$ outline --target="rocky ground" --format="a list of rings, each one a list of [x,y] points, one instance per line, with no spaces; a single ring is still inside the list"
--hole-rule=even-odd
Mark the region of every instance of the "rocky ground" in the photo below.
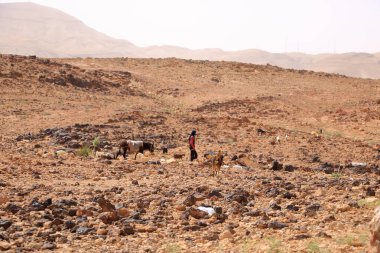
[[[275,67],[227,62],[216,62],[170,59],[53,59],[0,55],[0,158],[0,250],[14,252],[42,251],[77,252],[367,252],[369,236],[368,223],[372,217],[374,207],[379,204],[380,146],[380,81],[305,71],[294,71]],[[155,142],[156,151],[136,157],[111,159],[122,139],[139,139]],[[213,177],[202,154],[219,150],[226,154],[220,175]],[[194,127],[198,130],[197,142],[198,160],[190,164],[186,137]],[[256,132],[259,128],[266,131],[261,136]],[[161,153],[163,146],[168,148],[168,154]]]

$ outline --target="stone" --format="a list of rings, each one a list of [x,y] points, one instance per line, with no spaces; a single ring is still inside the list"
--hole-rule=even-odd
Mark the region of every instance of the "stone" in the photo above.
[[[277,229],[282,229],[286,227],[288,227],[288,225],[284,223],[276,221],[272,221],[268,222],[268,228]]]
[[[102,213],[97,217],[105,224],[111,224],[116,221],[119,220],[119,216],[118,216],[116,211],[114,212],[106,212]]]
[[[250,196],[249,192],[246,191],[241,189],[238,189],[231,194],[227,196],[227,199],[230,200],[237,202],[243,205],[246,205],[248,203],[248,199]]]
[[[179,204],[181,205],[177,205],[175,208],[176,210],[181,211],[185,211],[186,210],[186,206],[183,204]]]
[[[296,167],[292,165],[285,165],[284,168],[285,171],[290,172],[294,172],[292,171],[296,170]]]
[[[84,227],[78,227],[76,231],[76,233],[82,235],[86,235],[92,231],[93,229],[94,228]]]
[[[70,220],[66,220],[64,223],[64,227],[67,229],[71,229],[75,227],[76,224],[74,224],[76,223]]]
[[[51,250],[55,249],[56,248],[56,244],[48,242],[45,242],[42,247],[42,249]]]
[[[15,214],[21,210],[22,208],[12,203],[9,203],[5,208],[4,210],[8,212],[12,212],[10,213]]]
[[[133,235],[135,232],[134,228],[129,224],[125,224],[122,228],[120,234],[123,235]]]
[[[2,229],[7,230],[12,224],[13,223],[9,220],[0,220],[0,228],[4,228]]]
[[[11,249],[11,244],[5,241],[0,241],[0,250],[2,251],[6,251],[10,249]]]
[[[0,195],[0,205],[7,203],[9,200],[9,198],[5,195]]]
[[[376,191],[372,188],[370,187],[366,189],[366,196],[375,196],[376,195]]]
[[[108,230],[103,228],[99,228],[96,233],[98,234],[96,235],[107,235],[108,231]]]
[[[204,218],[208,216],[208,213],[204,211],[200,210],[196,208],[191,207],[189,210],[189,215],[194,218],[199,219]]]
[[[276,171],[281,170],[282,170],[283,166],[283,165],[276,160],[272,162],[271,169]]]
[[[109,201],[103,198],[104,197],[99,197],[97,201],[102,210],[102,212],[110,212],[115,211],[115,206]]]
[[[196,199],[194,195],[192,194],[193,195],[189,195],[183,202],[184,205],[186,206],[190,206],[195,205],[196,201]]]
[[[130,211],[126,208],[122,207],[121,209],[120,207],[117,211],[118,216],[124,218],[129,216],[130,215]]]
[[[224,231],[219,235],[219,239],[221,240],[226,239],[232,239],[234,236],[232,232],[228,229]]]

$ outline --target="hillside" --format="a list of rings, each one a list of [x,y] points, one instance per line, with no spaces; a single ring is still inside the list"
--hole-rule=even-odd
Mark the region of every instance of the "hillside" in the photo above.
[[[8,4],[0,3],[0,52],[13,54],[34,55],[50,57],[82,57],[91,56],[95,57],[114,56],[134,56],[137,47],[125,40],[117,40],[106,35],[98,32],[87,26],[77,19],[58,10],[30,3],[10,3]]]
[[[240,63],[170,59],[139,59],[127,58],[85,59],[73,58],[49,59],[11,55],[0,55],[0,158],[0,250],[20,251],[95,252],[99,251],[128,252],[280,252],[365,252],[370,236],[368,224],[372,217],[374,208],[379,202],[378,176],[380,172],[380,123],[379,98],[380,81],[351,78],[319,72],[288,70],[273,66]],[[124,139],[135,139],[153,142],[156,151],[123,158],[111,159]],[[214,178],[203,154],[220,150],[225,156],[221,173]],[[192,128],[197,128],[197,149],[200,158],[190,164],[187,137]],[[168,153],[161,152],[163,147],[168,147]],[[258,136],[258,128],[266,131]]]
[[[269,64],[287,68],[313,70],[365,78],[380,78],[380,59],[379,54],[350,53],[344,54],[329,54],[311,55],[299,53],[271,53],[260,50],[252,49],[237,51],[225,51],[218,49],[212,49],[192,50],[175,46],[161,46],[139,47],[126,40],[118,40],[98,32],[84,24],[79,20],[58,10],[30,3],[1,3],[0,8],[0,52],[8,54],[33,55],[44,57],[121,57],[160,58],[174,57],[186,59],[234,61],[258,64]]]

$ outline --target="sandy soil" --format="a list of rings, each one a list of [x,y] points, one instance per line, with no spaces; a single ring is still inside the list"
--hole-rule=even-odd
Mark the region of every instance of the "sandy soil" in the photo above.
[[[374,207],[379,204],[380,146],[380,81],[305,71],[286,70],[277,67],[227,62],[217,62],[171,59],[133,59],[125,58],[103,59],[43,59],[32,57],[0,55],[0,219],[0,249],[12,252],[44,251],[71,252],[365,252],[368,248],[368,223],[372,217]],[[136,139],[154,142],[156,150],[137,157],[110,159],[104,157],[115,153],[120,142],[125,139]],[[202,154],[219,150],[225,153],[224,165],[219,175],[214,178]],[[197,141],[198,161],[190,163],[187,138],[193,127],[198,130]],[[210,215],[198,207],[205,207],[215,213]],[[266,131],[263,135],[256,134],[259,128]],[[168,154],[161,153],[163,146],[168,148]]]

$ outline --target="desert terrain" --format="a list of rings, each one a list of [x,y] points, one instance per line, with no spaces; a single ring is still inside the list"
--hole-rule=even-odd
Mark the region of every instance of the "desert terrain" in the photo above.
[[[98,31],[88,26],[80,20],[60,10],[28,2],[19,3],[0,3],[0,54],[35,55],[41,57],[98,57],[112,57],[155,58],[165,58],[174,57],[184,59],[190,59],[220,61],[232,61],[257,64],[268,64],[279,66],[284,68],[303,69],[341,74],[354,77],[380,79],[380,53],[364,53],[358,52],[342,53],[307,54],[299,52],[293,52],[273,53],[257,49],[250,49],[234,51],[227,51],[217,48],[210,48],[194,50],[174,45],[156,45],[141,47],[128,40],[116,39]],[[125,29],[135,24],[122,24]]]
[[[0,251],[19,252],[41,252],[53,250],[57,252],[352,252],[368,252],[369,225],[374,209],[379,203],[380,147],[380,80],[362,79],[311,71],[285,69],[270,65],[259,65],[222,61],[183,60],[174,58],[158,59],[106,58],[67,58],[53,59],[2,54],[0,61]],[[134,159],[132,155],[115,159],[107,156],[115,153],[120,142],[127,139],[150,141],[156,146],[153,154],[148,151]],[[226,155],[220,175],[212,176],[203,154],[220,150]],[[188,135],[194,127],[198,133],[196,143],[199,159],[189,162]],[[161,152],[163,147],[168,148],[168,153]],[[258,136],[257,129],[266,131]]]

